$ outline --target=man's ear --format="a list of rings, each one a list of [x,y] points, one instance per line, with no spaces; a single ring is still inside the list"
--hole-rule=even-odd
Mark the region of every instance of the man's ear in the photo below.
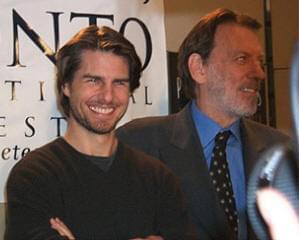
[[[65,96],[69,97],[70,93],[70,91],[69,87],[70,87],[68,83],[66,83],[61,86],[62,92],[63,92]]]
[[[206,77],[205,76],[205,70],[204,61],[199,53],[193,53],[189,56],[188,61],[188,65],[189,71],[194,81],[195,81],[200,84],[205,82]]]

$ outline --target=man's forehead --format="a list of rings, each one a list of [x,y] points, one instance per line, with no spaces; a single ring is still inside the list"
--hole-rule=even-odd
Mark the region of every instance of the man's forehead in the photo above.
[[[218,37],[235,37],[239,36],[248,35],[254,36],[258,38],[258,36],[257,31],[246,26],[241,25],[236,23],[223,23],[218,26],[215,33],[215,39]]]
[[[263,55],[263,52],[261,43],[259,38],[257,32],[245,26],[239,25],[240,24],[229,23],[225,23],[227,24],[223,24],[219,25],[215,33],[214,42],[214,47],[218,47],[231,48],[229,47],[236,49],[240,48],[240,51],[244,51],[248,48],[248,51],[253,51],[257,53],[255,54]]]

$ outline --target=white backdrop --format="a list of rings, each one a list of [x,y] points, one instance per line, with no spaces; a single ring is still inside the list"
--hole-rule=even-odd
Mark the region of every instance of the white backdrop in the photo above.
[[[21,159],[22,155],[64,133],[66,125],[65,120],[59,120],[61,116],[56,107],[54,85],[54,63],[52,58],[58,47],[62,45],[81,28],[86,26],[94,21],[98,25],[107,25],[117,30],[124,29],[124,35],[134,43],[138,53],[144,63],[147,55],[149,62],[143,73],[140,87],[132,99],[127,113],[121,123],[125,122],[133,118],[148,115],[159,115],[168,113],[168,92],[163,0],[88,0],[84,1],[64,0],[1,0],[0,7],[0,138],[0,202],[5,202],[5,183],[10,170],[15,163]]]

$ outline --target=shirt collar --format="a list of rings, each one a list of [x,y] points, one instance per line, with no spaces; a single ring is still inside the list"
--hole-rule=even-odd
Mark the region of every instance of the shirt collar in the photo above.
[[[213,141],[216,134],[220,131],[230,130],[237,140],[237,141],[241,142],[240,133],[240,119],[236,121],[227,128],[223,128],[213,120],[203,113],[196,105],[195,100],[193,100],[191,106],[191,112],[193,120],[194,121],[198,136],[203,147],[204,148],[212,141]]]

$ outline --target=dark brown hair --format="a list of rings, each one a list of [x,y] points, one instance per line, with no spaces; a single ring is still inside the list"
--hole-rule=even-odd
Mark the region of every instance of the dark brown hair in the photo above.
[[[122,34],[108,27],[104,26],[100,28],[94,25],[90,26],[85,28],[80,31],[74,36],[58,51],[56,59],[57,74],[56,75],[56,88],[58,96],[58,103],[62,109],[63,112],[68,118],[70,109],[68,97],[64,95],[62,90],[65,83],[72,83],[75,72],[79,69],[81,62],[82,50],[97,50],[111,52],[126,59],[129,67],[129,84],[131,93],[140,86],[141,67],[142,67],[140,59],[138,56],[132,43],[127,40]]]

